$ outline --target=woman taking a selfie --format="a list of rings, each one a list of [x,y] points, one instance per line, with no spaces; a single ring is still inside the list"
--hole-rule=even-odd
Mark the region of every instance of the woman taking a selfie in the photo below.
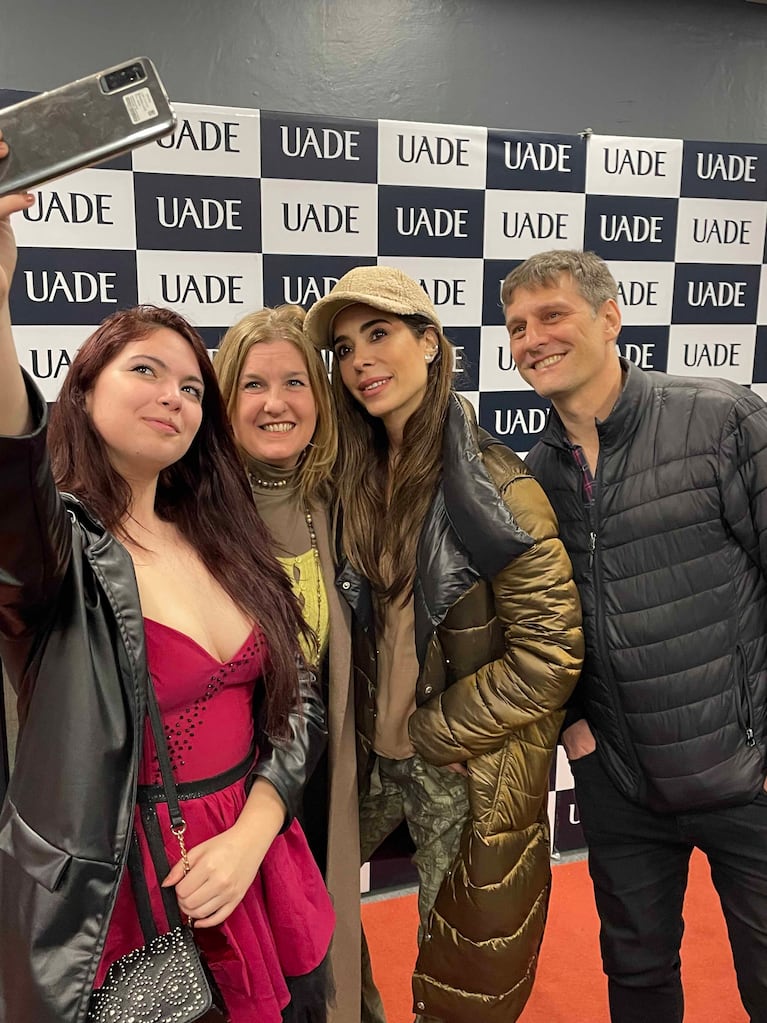
[[[311,674],[299,666],[300,611],[251,500],[207,353],[199,336],[181,316],[152,306],[118,312],[103,323],[77,352],[50,419],[36,386],[21,372],[13,343],[7,299],[16,256],[8,215],[31,205],[31,194],[0,198],[0,657],[19,698],[20,729],[16,761],[0,822],[0,1018],[19,1023],[82,1023],[110,983],[109,966],[148,942],[139,915],[148,913],[159,931],[168,931],[169,905],[193,920],[198,945],[223,995],[230,1023],[311,1023],[325,1019],[326,957],[333,926],[332,905],[293,813],[325,739],[323,710]],[[166,744],[185,822],[186,863],[170,824],[158,757]],[[145,717],[154,691],[161,721],[153,733]],[[138,903],[139,879],[148,893],[146,906]],[[183,992],[189,980],[181,970],[176,989]]]
[[[328,378],[321,356],[302,334],[304,311],[300,306],[286,305],[250,313],[227,330],[213,363],[257,508],[270,531],[278,558],[292,583],[311,633],[303,656],[318,669],[327,710],[328,751],[307,785],[300,819],[311,848],[324,875],[337,914],[330,959],[337,995],[328,1017],[335,1023],[359,1023],[360,987],[360,915],[358,822],[351,676],[349,608],[336,592],[327,508],[329,476],[337,454],[337,433]]]
[[[335,481],[342,512],[340,589],[352,607],[362,859],[366,859],[404,818],[414,841],[419,879],[419,954],[413,981],[414,1007],[421,1019],[468,1023],[483,1019],[516,1020],[529,996],[545,920],[550,876],[546,809],[549,767],[562,718],[560,710],[575,683],[583,656],[579,605],[568,559],[557,536],[555,518],[541,489],[512,452],[477,428],[470,406],[452,392],[452,353],[433,305],[421,287],[398,269],[377,266],[352,269],[307,314],[305,329],[312,342],[335,353],[332,384],[338,412],[339,456]],[[367,983],[362,1021],[382,1019],[373,990]]]

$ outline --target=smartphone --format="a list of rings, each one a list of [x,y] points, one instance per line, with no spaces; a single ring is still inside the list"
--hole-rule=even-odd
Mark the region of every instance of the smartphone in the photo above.
[[[0,129],[10,148],[9,155],[0,161],[0,195],[25,190],[70,172],[101,162],[170,133],[175,127],[176,117],[152,60],[145,57],[137,57],[51,91],[42,93],[0,111]]]

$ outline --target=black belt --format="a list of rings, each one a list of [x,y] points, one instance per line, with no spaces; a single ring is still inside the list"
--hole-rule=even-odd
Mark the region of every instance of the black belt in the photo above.
[[[139,785],[137,789],[137,801],[150,854],[159,882],[167,876],[170,866],[165,850],[155,807],[157,803],[168,802],[166,787],[162,784],[152,785]],[[253,767],[255,756],[255,743],[253,743],[245,759],[226,771],[206,779],[175,785],[175,793],[179,801],[201,797],[226,788],[245,776]],[[143,876],[137,838],[134,832],[129,849],[128,865],[132,880],[140,922],[147,940],[157,933],[152,916],[149,894]],[[160,887],[161,894],[169,926],[173,928],[180,919],[175,889]],[[156,727],[160,727],[156,705],[150,701],[149,710],[157,714]],[[136,883],[136,879],[143,881],[143,886]]]
[[[208,795],[226,788],[242,778],[251,770],[255,757],[255,745],[253,742],[244,760],[223,772],[206,779],[176,784],[177,799],[182,800],[193,799]],[[138,785],[137,790],[137,801],[143,808],[160,802],[167,802],[166,790],[162,784],[154,785]]]

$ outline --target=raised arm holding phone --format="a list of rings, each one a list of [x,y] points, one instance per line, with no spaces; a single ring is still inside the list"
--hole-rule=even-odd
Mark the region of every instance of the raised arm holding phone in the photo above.
[[[22,434],[30,426],[29,407],[26,389],[14,346],[8,301],[11,281],[16,261],[16,246],[9,220],[10,214],[32,207],[34,196],[30,193],[21,193],[0,198],[0,436]],[[8,148],[0,134],[0,160],[8,154]]]

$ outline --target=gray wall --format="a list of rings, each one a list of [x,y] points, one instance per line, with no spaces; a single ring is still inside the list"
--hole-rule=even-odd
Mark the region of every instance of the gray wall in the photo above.
[[[588,126],[601,133],[767,142],[767,7],[741,0],[124,0],[7,0],[0,25],[0,87],[39,91],[140,53],[156,59],[173,100],[372,118],[385,117],[571,133]]]

